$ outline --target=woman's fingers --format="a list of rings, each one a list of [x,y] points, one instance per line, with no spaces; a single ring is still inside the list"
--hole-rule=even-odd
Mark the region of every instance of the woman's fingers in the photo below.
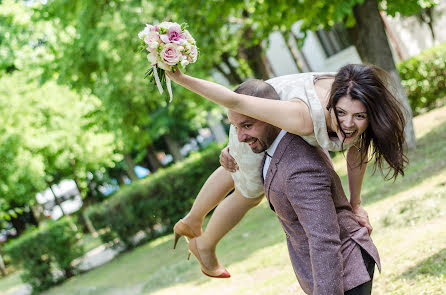
[[[225,147],[227,148],[222,149],[219,159],[219,161],[222,167],[226,169],[227,171],[232,172],[232,173],[237,171],[239,168],[236,161],[235,160],[230,154],[229,151],[229,147]]]
[[[367,211],[360,206],[356,206],[352,208],[355,215],[356,219],[360,225],[366,227],[370,235],[373,229],[373,228],[370,223],[368,216]]]

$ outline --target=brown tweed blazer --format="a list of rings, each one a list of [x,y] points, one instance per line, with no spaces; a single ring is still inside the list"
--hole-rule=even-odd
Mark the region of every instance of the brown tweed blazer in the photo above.
[[[340,294],[370,280],[369,275],[364,264],[360,248],[364,249],[375,261],[380,269],[380,262],[378,252],[369,235],[366,228],[359,225],[355,218],[350,205],[343,190],[339,177],[333,169],[327,157],[321,149],[310,145],[299,136],[287,133],[280,142],[272,158],[264,183],[265,192],[271,208],[276,214],[285,232],[290,258],[297,278],[303,290],[308,294],[318,294],[323,295]]]

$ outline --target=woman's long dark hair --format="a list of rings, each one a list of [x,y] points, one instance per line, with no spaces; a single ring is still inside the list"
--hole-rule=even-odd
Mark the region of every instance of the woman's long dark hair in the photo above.
[[[405,136],[404,132],[405,122],[402,105],[389,90],[386,84],[391,79],[387,72],[376,66],[359,64],[350,64],[341,68],[337,74],[331,88],[327,110],[335,108],[340,98],[348,96],[355,100],[361,101],[367,110],[368,127],[359,139],[359,145],[362,163],[367,158],[369,149],[371,146],[371,158],[375,157],[374,171],[378,168],[384,172],[384,161],[388,163],[389,169],[384,178],[396,179],[399,174],[404,175],[404,170],[408,161],[405,151]],[[335,110],[336,119],[340,127],[338,116]],[[344,135],[344,131],[339,127]]]

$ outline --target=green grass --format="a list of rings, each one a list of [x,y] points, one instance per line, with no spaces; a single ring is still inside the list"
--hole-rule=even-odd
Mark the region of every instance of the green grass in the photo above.
[[[384,272],[375,274],[373,294],[409,295],[430,294],[446,294],[446,106],[414,119],[418,141],[417,149],[409,154],[410,163],[404,178],[398,178],[395,182],[383,180],[379,173],[372,175],[368,170],[362,192],[364,205],[368,212],[374,229],[372,236],[380,252]],[[173,236],[169,235],[150,242],[118,257],[103,266],[73,278],[63,284],[42,294],[49,295],[61,294],[88,295],[202,294],[302,294],[290,265],[283,232],[276,218],[266,202],[262,202],[258,207],[251,210],[240,224],[222,240],[217,249],[220,261],[231,273],[231,279],[211,279],[201,274],[198,264],[193,257],[187,262],[186,244],[182,238],[176,251],[172,250]],[[19,282],[14,274],[0,281],[0,291],[0,295],[7,294]],[[333,160],[346,188],[346,176],[345,161],[341,153]]]

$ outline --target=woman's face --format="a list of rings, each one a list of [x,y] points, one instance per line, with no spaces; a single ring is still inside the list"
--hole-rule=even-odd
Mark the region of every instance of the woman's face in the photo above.
[[[366,108],[362,102],[358,100],[354,100],[349,96],[344,96],[338,100],[338,102],[335,107],[331,110],[332,126],[336,126],[336,133],[340,141],[344,141],[345,145],[354,142],[366,129],[368,125],[368,116],[366,110]],[[339,122],[340,126],[339,126],[334,112],[336,112]],[[341,131],[341,128],[345,134],[345,142],[344,139],[344,135]]]

